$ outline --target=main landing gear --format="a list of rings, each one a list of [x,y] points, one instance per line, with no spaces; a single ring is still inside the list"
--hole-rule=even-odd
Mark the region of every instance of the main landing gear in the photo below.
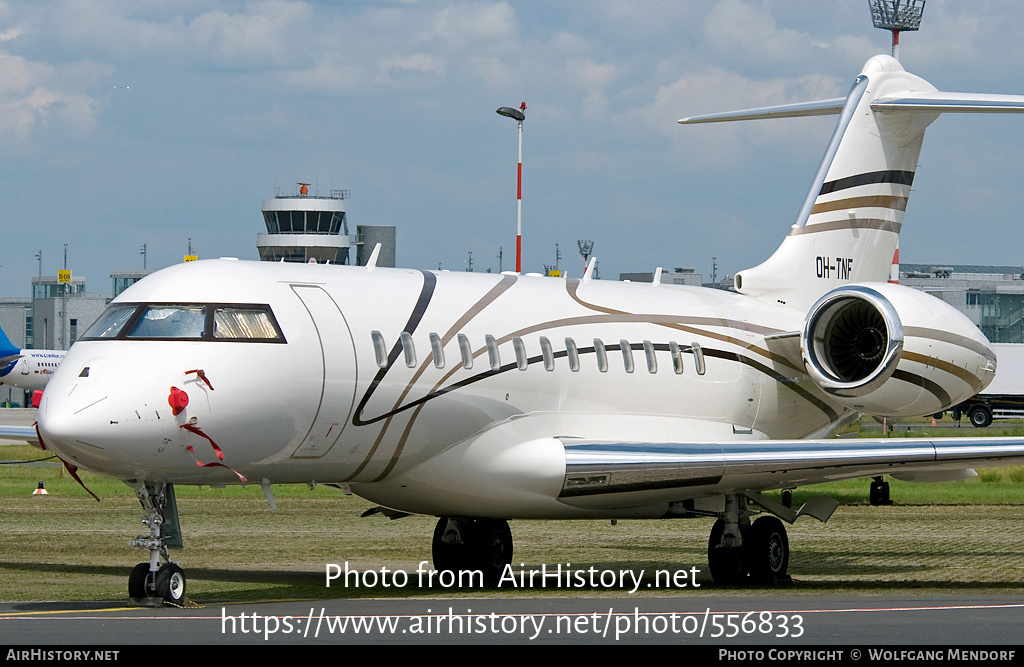
[[[764,516],[751,523],[746,497],[737,495],[730,495],[725,497],[726,509],[712,527],[708,545],[709,570],[717,583],[726,584],[742,583],[748,575],[753,582],[759,584],[771,584],[788,581],[789,546],[787,532],[781,521],[773,516]]]
[[[435,569],[442,572],[464,573],[481,572],[484,586],[492,587],[496,585],[505,569],[512,562],[513,544],[511,532],[507,521],[495,519],[476,519],[441,517],[435,526],[432,545],[432,556]],[[473,584],[481,583],[478,576]]]
[[[165,602],[179,606],[185,605],[187,583],[183,570],[169,559],[168,548],[179,548],[181,543],[173,485],[149,482],[132,486],[145,511],[142,521],[149,530],[149,535],[142,535],[131,541],[128,545],[149,550],[149,561],[140,563],[131,570],[128,585],[129,596],[133,603],[142,606],[155,606]]]

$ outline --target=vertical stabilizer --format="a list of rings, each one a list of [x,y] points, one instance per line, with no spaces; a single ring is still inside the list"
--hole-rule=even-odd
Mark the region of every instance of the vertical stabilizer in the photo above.
[[[881,113],[872,109],[872,102],[880,98],[933,93],[936,89],[920,78],[906,72],[894,58],[882,55],[870,59],[845,100],[838,124],[800,213],[781,246],[766,262],[736,274],[735,285],[739,292],[806,309],[831,288],[855,282],[886,282],[889,277],[926,127],[938,116],[938,112],[910,110]]]
[[[0,364],[5,360],[16,358],[20,355],[21,351],[19,348],[13,345],[1,328],[0,331]]]

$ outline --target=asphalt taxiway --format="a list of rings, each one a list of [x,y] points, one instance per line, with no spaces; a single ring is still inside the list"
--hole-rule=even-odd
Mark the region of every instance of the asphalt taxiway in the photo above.
[[[25,647],[182,645],[423,644],[544,644],[683,643],[696,646],[756,646],[765,651],[811,645],[849,651],[881,646],[922,646],[994,650],[1020,644],[1024,617],[1024,597],[892,596],[754,596],[731,597],[490,599],[484,598],[352,599],[302,602],[228,603],[208,602],[192,608],[130,608],[121,603],[0,603],[0,636],[5,644]]]

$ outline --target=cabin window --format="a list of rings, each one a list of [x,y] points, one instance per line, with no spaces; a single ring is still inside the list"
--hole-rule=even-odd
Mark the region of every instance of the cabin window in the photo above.
[[[529,362],[526,349],[525,344],[520,337],[513,337],[513,345],[516,357],[517,365],[518,369],[522,371],[527,370]]]
[[[464,334],[458,334],[458,341],[462,364],[465,369],[472,369],[473,365],[473,355],[471,346],[467,336]]]
[[[571,337],[566,337],[565,340],[566,350],[571,372],[578,372],[580,369],[579,353],[576,345],[574,341]]]
[[[445,366],[445,360],[443,346],[440,337],[437,333],[430,333],[430,341],[433,360],[435,367],[442,370]]]
[[[684,372],[683,353],[681,348],[675,341],[671,341],[669,344],[672,361],[673,365],[673,369],[676,374],[683,374]]]
[[[704,375],[706,371],[704,356],[700,345],[696,342],[691,342],[691,350],[695,360],[697,375]]]
[[[493,370],[500,370],[501,366],[500,357],[498,346],[493,336],[489,334],[485,336],[485,344],[487,349],[490,368]]]
[[[554,371],[555,367],[553,348],[548,338],[542,336],[540,339],[540,343],[545,371]]]
[[[401,341],[406,365],[410,368],[415,368],[417,364],[415,349],[411,334],[407,332],[401,332]]]
[[[620,349],[622,353],[625,371],[628,373],[634,373],[634,366],[632,350],[628,341],[623,338],[620,342]]]
[[[379,368],[387,368],[388,364],[388,357],[384,339],[380,331],[373,330],[371,334],[376,361]]]
[[[604,373],[608,371],[608,361],[606,348],[602,340],[595,338],[594,343],[595,356],[598,363],[598,368],[600,372]]]
[[[648,369],[649,373],[653,374],[657,373],[657,361],[655,353],[655,348],[651,341],[647,340],[643,340],[643,345]]]

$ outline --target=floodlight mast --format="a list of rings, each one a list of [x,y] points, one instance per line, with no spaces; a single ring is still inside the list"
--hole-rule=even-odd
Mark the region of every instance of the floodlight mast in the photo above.
[[[522,190],[521,186],[522,168],[522,141],[523,121],[525,117],[526,104],[524,100],[518,109],[510,107],[501,107],[496,110],[498,114],[515,119],[518,124],[518,157],[517,180],[517,214],[516,237],[516,272],[521,274],[521,198]]]
[[[589,256],[592,252],[594,244],[593,240],[578,240],[578,245],[579,253],[584,257],[584,270],[583,275],[586,276],[586,271],[587,269]]]
[[[899,60],[899,33],[903,31],[917,31],[920,26],[926,0],[869,0],[869,7],[871,11],[874,27],[892,31],[892,57]]]

